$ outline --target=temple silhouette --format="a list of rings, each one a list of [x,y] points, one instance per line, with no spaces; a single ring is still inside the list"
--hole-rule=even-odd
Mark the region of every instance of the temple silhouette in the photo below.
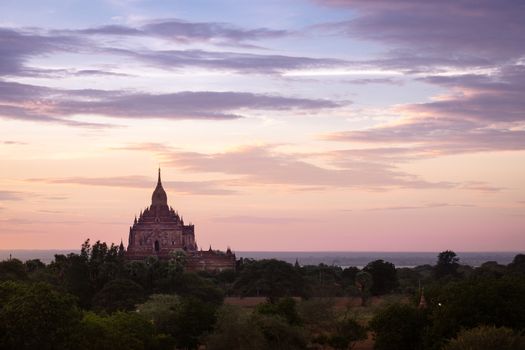
[[[178,212],[168,205],[167,195],[162,185],[160,168],[159,167],[157,184],[152,196],[151,205],[140,212],[139,218],[135,217],[133,224],[130,228],[126,257],[131,260],[142,260],[149,257],[156,257],[163,260],[171,259],[181,252],[185,257],[185,269],[193,271],[218,271],[235,268],[236,259],[229,247],[226,252],[209,249],[205,251],[199,250],[195,238],[195,226],[191,224],[186,225]]]

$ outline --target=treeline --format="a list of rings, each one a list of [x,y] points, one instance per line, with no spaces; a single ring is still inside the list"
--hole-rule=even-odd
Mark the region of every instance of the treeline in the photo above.
[[[12,259],[0,262],[0,349],[195,349],[201,347],[208,349],[346,349],[371,334],[375,340],[375,349],[494,349],[489,347],[476,347],[470,344],[476,340],[484,346],[496,342],[498,349],[525,349],[522,333],[525,328],[525,255],[517,255],[509,266],[488,262],[477,268],[462,265],[453,251],[439,253],[437,264],[397,269],[390,262],[375,260],[362,269],[323,265],[313,266],[299,266],[276,260],[239,259],[236,269],[215,273],[186,273],[184,254],[177,254],[167,262],[152,258],[141,261],[127,261],[120,247],[99,242],[91,245],[88,239],[82,246],[80,254],[57,255],[49,265],[36,260],[21,261]],[[224,304],[224,297],[264,297],[267,301],[252,308]],[[357,297],[359,304],[337,305],[335,297]],[[397,302],[375,306],[377,297],[388,299],[389,295],[397,295]]]

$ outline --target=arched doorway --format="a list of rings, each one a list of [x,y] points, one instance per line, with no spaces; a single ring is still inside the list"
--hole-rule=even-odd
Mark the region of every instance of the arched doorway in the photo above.
[[[157,239],[154,244],[154,248],[156,252],[159,252],[160,248],[159,242]]]

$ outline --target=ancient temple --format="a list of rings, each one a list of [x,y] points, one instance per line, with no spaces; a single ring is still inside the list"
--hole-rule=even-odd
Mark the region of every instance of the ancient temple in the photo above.
[[[172,259],[177,252],[183,253],[186,257],[186,269],[191,270],[222,270],[235,268],[235,256],[229,249],[225,252],[210,249],[206,251],[198,250],[195,238],[195,225],[186,225],[182,217],[172,208],[168,206],[167,195],[162,185],[160,169],[159,169],[157,185],[152,195],[151,205],[143,210],[130,227],[128,245],[126,253],[127,258],[133,260],[141,260],[151,256],[161,259]]]

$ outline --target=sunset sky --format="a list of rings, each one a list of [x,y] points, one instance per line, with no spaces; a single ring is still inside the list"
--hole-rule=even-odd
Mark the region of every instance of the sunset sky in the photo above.
[[[525,1],[462,0],[417,1],[289,0],[240,1],[228,0],[161,1],[157,0],[4,0],[0,2],[0,249],[78,249],[85,238],[125,244],[133,217],[150,204],[159,165],[170,205],[196,227],[196,240],[200,247],[237,250],[326,251],[525,251]]]

